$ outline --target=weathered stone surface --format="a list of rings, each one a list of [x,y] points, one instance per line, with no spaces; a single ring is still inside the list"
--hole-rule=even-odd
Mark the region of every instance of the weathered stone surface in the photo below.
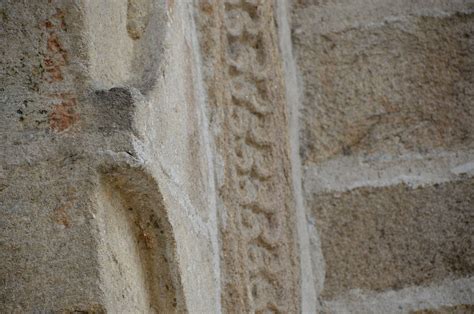
[[[388,1],[266,0],[52,0],[30,1],[0,0],[0,313],[391,313],[472,311],[474,288],[472,240],[474,171],[473,50],[473,0]]]
[[[417,285],[423,285],[449,278],[457,278],[472,275],[474,259],[472,248],[474,237],[473,228],[474,220],[473,211],[474,201],[472,192],[474,180],[470,179],[462,182],[441,184],[422,188],[412,189],[404,185],[379,188],[361,188],[346,192],[322,194],[315,196],[310,205],[320,235],[326,267],[326,276],[322,298],[332,298],[351,289],[359,289],[381,291]]]
[[[139,312],[150,309],[159,313],[169,313],[177,310],[181,311],[185,309],[182,304],[178,308],[178,299],[182,300],[180,277],[174,249],[176,244],[172,236],[173,230],[166,217],[165,205],[158,187],[152,177],[134,169],[109,169],[105,168],[103,173],[97,195],[99,207],[97,212],[101,239],[99,260],[101,265],[101,278],[104,282],[105,300],[106,309],[110,312],[126,312],[130,313]]]
[[[192,13],[189,3],[161,3],[135,0],[105,1],[40,1],[32,2],[0,1],[1,35],[0,164],[0,307],[2,312],[66,312],[82,311],[93,313],[186,312],[190,309],[203,313],[219,309],[218,252],[212,173],[202,95],[198,85],[197,52],[191,20],[183,17]]]
[[[407,6],[404,12],[398,12],[396,4],[391,10],[391,1],[376,1],[372,4],[357,4],[358,10],[350,11],[354,6],[346,2],[335,4],[323,3],[310,5],[304,1],[294,11],[293,35],[296,55],[304,86],[302,144],[301,151],[304,161],[319,162],[338,155],[399,154],[410,152],[420,153],[436,149],[445,148],[449,150],[472,148],[474,141],[473,88],[474,22],[467,3],[449,6],[448,1],[438,1],[438,9],[461,9],[465,10],[422,16],[412,16],[431,8],[423,4]],[[322,26],[316,25],[314,21],[319,16],[322,20]],[[340,24],[332,20],[335,16],[342,18]],[[324,14],[332,14],[328,23]],[[367,12],[362,12],[365,5]]]
[[[467,296],[472,289],[472,192],[474,129],[473,93],[474,87],[473,2],[468,0],[391,1],[379,0],[358,2],[349,0],[331,1],[293,0],[291,4],[293,50],[299,74],[296,80],[300,95],[293,100],[301,104],[299,140],[313,261],[314,280],[321,311],[332,313],[406,313],[427,308],[436,308],[471,302]]]
[[[362,313],[366,314],[389,313],[411,313],[416,311],[429,309],[448,308],[455,304],[472,304],[472,294],[474,287],[473,277],[454,279],[447,279],[440,282],[433,282],[427,285],[412,286],[398,290],[389,290],[382,292],[369,291],[358,289],[354,289],[347,293],[342,294],[334,299],[328,300],[321,300],[323,313]]]
[[[468,314],[473,312],[474,310],[474,306],[472,305],[460,304],[462,305],[449,306],[445,306],[438,309],[430,309],[415,311],[411,312],[414,314]]]
[[[297,312],[300,307],[297,242],[295,224],[294,198],[292,194],[288,144],[286,136],[288,123],[284,99],[282,70],[274,21],[274,3],[267,1],[200,1],[200,36],[202,51],[207,69],[207,81],[212,123],[212,127],[215,133],[216,157],[219,163],[218,192],[222,257],[222,297],[223,309],[227,312]]]

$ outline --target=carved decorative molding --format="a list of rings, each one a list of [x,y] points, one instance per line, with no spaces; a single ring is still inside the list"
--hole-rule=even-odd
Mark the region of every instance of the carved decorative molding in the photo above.
[[[223,205],[221,209],[221,234],[223,293],[223,309],[233,312],[299,312],[298,264],[297,243],[295,236],[295,217],[291,184],[286,107],[274,18],[273,1],[200,1],[199,6],[200,12],[198,20],[202,53],[205,65],[210,71],[206,74],[209,102],[211,107],[213,127],[218,131],[215,139],[217,152],[224,161],[224,176],[220,185],[219,196]]]

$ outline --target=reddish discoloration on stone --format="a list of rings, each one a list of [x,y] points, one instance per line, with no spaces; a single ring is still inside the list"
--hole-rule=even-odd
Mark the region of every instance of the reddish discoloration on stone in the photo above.
[[[56,34],[52,33],[54,34],[50,34],[48,38],[47,45],[48,51],[55,52],[63,52],[64,50]]]
[[[63,76],[60,68],[56,66],[52,66],[54,67],[48,67],[47,66],[46,71],[49,75],[49,82],[54,82],[61,81],[65,78]]]
[[[53,106],[53,110],[49,117],[50,126],[54,131],[59,132],[63,131],[71,127],[74,123],[78,121],[79,115],[75,111],[74,107],[76,106],[76,99],[70,95],[64,94],[59,94],[57,97],[62,99],[63,101],[59,104]]]
[[[44,27],[47,27],[45,28],[50,29],[54,27],[54,26],[51,21],[47,20],[48,21],[44,22]]]
[[[39,25],[44,27],[49,30],[56,28],[56,29],[60,28],[64,30],[66,27],[65,15],[66,15],[64,11],[57,8],[56,13],[51,16],[51,20],[47,20],[41,24]]]
[[[46,43],[46,52],[43,61],[45,72],[44,80],[48,83],[58,83],[65,80],[64,69],[68,64],[68,54],[61,40],[60,32],[65,30],[66,26],[65,18],[66,12],[56,8],[56,12],[40,25],[46,29],[48,35]],[[75,108],[76,104],[76,96],[70,93],[65,91],[58,93],[50,94],[52,106],[52,110],[49,116],[49,124],[51,129],[57,132],[61,132],[67,130],[78,120],[79,116],[76,112]]]
[[[47,80],[50,82],[55,82],[62,81],[64,78],[62,72],[62,67],[67,64],[67,53],[63,47],[58,37],[55,33],[51,33],[48,38],[47,45],[48,55],[44,57],[44,62],[46,73],[50,75]]]
[[[43,61],[45,67],[46,81],[50,83],[63,81],[64,77],[62,69],[67,63],[68,55],[58,35],[57,31],[66,29],[65,16],[65,12],[59,9],[56,9],[56,13],[51,16],[52,17],[41,24],[47,30],[48,34],[46,45],[47,51]]]
[[[59,207],[54,210],[54,218],[55,222],[59,224],[65,226],[63,227],[68,228],[71,226],[70,221],[70,220],[66,211],[68,205],[64,205]]]

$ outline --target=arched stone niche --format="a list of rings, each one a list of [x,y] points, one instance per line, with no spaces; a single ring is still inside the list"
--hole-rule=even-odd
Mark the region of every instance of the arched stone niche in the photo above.
[[[99,231],[101,240],[98,251],[101,272],[100,277],[104,298],[105,308],[111,313],[165,313],[184,312],[186,307],[182,290],[175,250],[175,244],[172,228],[169,222],[160,192],[157,184],[151,176],[141,169],[125,168],[102,169],[99,188],[97,194]]]

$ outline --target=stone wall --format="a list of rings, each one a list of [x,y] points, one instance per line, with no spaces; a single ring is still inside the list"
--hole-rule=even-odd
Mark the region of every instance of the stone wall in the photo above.
[[[0,287],[0,313],[316,313],[469,313],[473,308],[474,166],[474,2],[467,0],[391,1],[263,0],[0,0]]]
[[[1,1],[1,70],[0,227],[0,311],[8,313],[136,312],[211,312],[220,308],[219,260],[213,170],[198,49],[192,17],[194,8],[190,2],[178,1],[121,0],[113,1],[45,1]]]
[[[473,191],[474,85],[474,18],[474,1],[317,1],[293,0],[291,12],[291,31],[295,58],[297,63],[301,106],[300,149],[303,171],[303,182],[314,253],[313,262],[315,269],[321,269],[322,259],[325,265],[316,281],[320,291],[320,306],[328,312],[407,312],[424,309],[444,308],[456,304],[472,304],[473,274]]]

